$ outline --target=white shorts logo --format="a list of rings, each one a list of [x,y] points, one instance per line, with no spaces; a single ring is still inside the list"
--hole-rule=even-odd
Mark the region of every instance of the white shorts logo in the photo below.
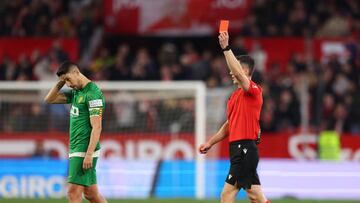
[[[90,108],[97,107],[102,107],[103,105],[102,100],[100,99],[96,99],[98,100],[93,100],[89,101],[89,106]]]
[[[244,147],[243,151],[246,155],[247,152],[247,149],[245,148]]]

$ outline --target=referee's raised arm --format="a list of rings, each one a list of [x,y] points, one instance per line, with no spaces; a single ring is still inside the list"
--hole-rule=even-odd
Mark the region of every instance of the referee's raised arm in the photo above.
[[[219,35],[219,43],[221,47],[223,52],[229,69],[231,73],[231,74],[235,76],[239,83],[238,85],[245,91],[249,90],[250,85],[250,81],[249,74],[246,74],[246,73],[241,64],[237,59],[233,53],[229,45],[229,37],[228,32],[221,32]]]

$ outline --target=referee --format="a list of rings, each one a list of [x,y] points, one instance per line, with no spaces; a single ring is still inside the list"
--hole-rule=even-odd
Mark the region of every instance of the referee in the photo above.
[[[263,101],[262,96],[262,88],[252,81],[251,78],[254,68],[254,60],[247,55],[243,55],[235,57],[229,46],[229,36],[227,32],[223,32],[219,34],[219,42],[225,57],[234,84],[238,87],[231,95],[227,103],[227,120],[222,126],[217,133],[210,138],[207,142],[199,147],[199,152],[205,155],[213,145],[228,137],[230,144],[230,169],[225,181],[221,196],[221,203],[234,203],[238,192],[242,188],[245,190],[251,203],[271,203],[265,197],[261,189],[259,178],[257,171],[257,167],[259,160],[258,150],[256,144],[260,143],[260,132],[259,119]]]

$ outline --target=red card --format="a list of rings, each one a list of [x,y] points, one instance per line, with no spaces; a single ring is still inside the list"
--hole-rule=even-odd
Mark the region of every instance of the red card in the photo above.
[[[229,20],[221,20],[220,23],[219,29],[219,33],[223,32],[227,32],[228,30],[229,24]]]

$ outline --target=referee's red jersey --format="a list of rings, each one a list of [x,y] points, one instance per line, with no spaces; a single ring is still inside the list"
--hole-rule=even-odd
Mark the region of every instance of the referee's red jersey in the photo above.
[[[260,131],[259,120],[263,101],[262,96],[262,88],[252,81],[250,79],[250,85],[248,91],[243,91],[245,90],[239,88],[232,93],[228,101],[227,106],[227,116],[229,127],[229,142],[235,141],[248,139],[256,140],[259,132]]]

